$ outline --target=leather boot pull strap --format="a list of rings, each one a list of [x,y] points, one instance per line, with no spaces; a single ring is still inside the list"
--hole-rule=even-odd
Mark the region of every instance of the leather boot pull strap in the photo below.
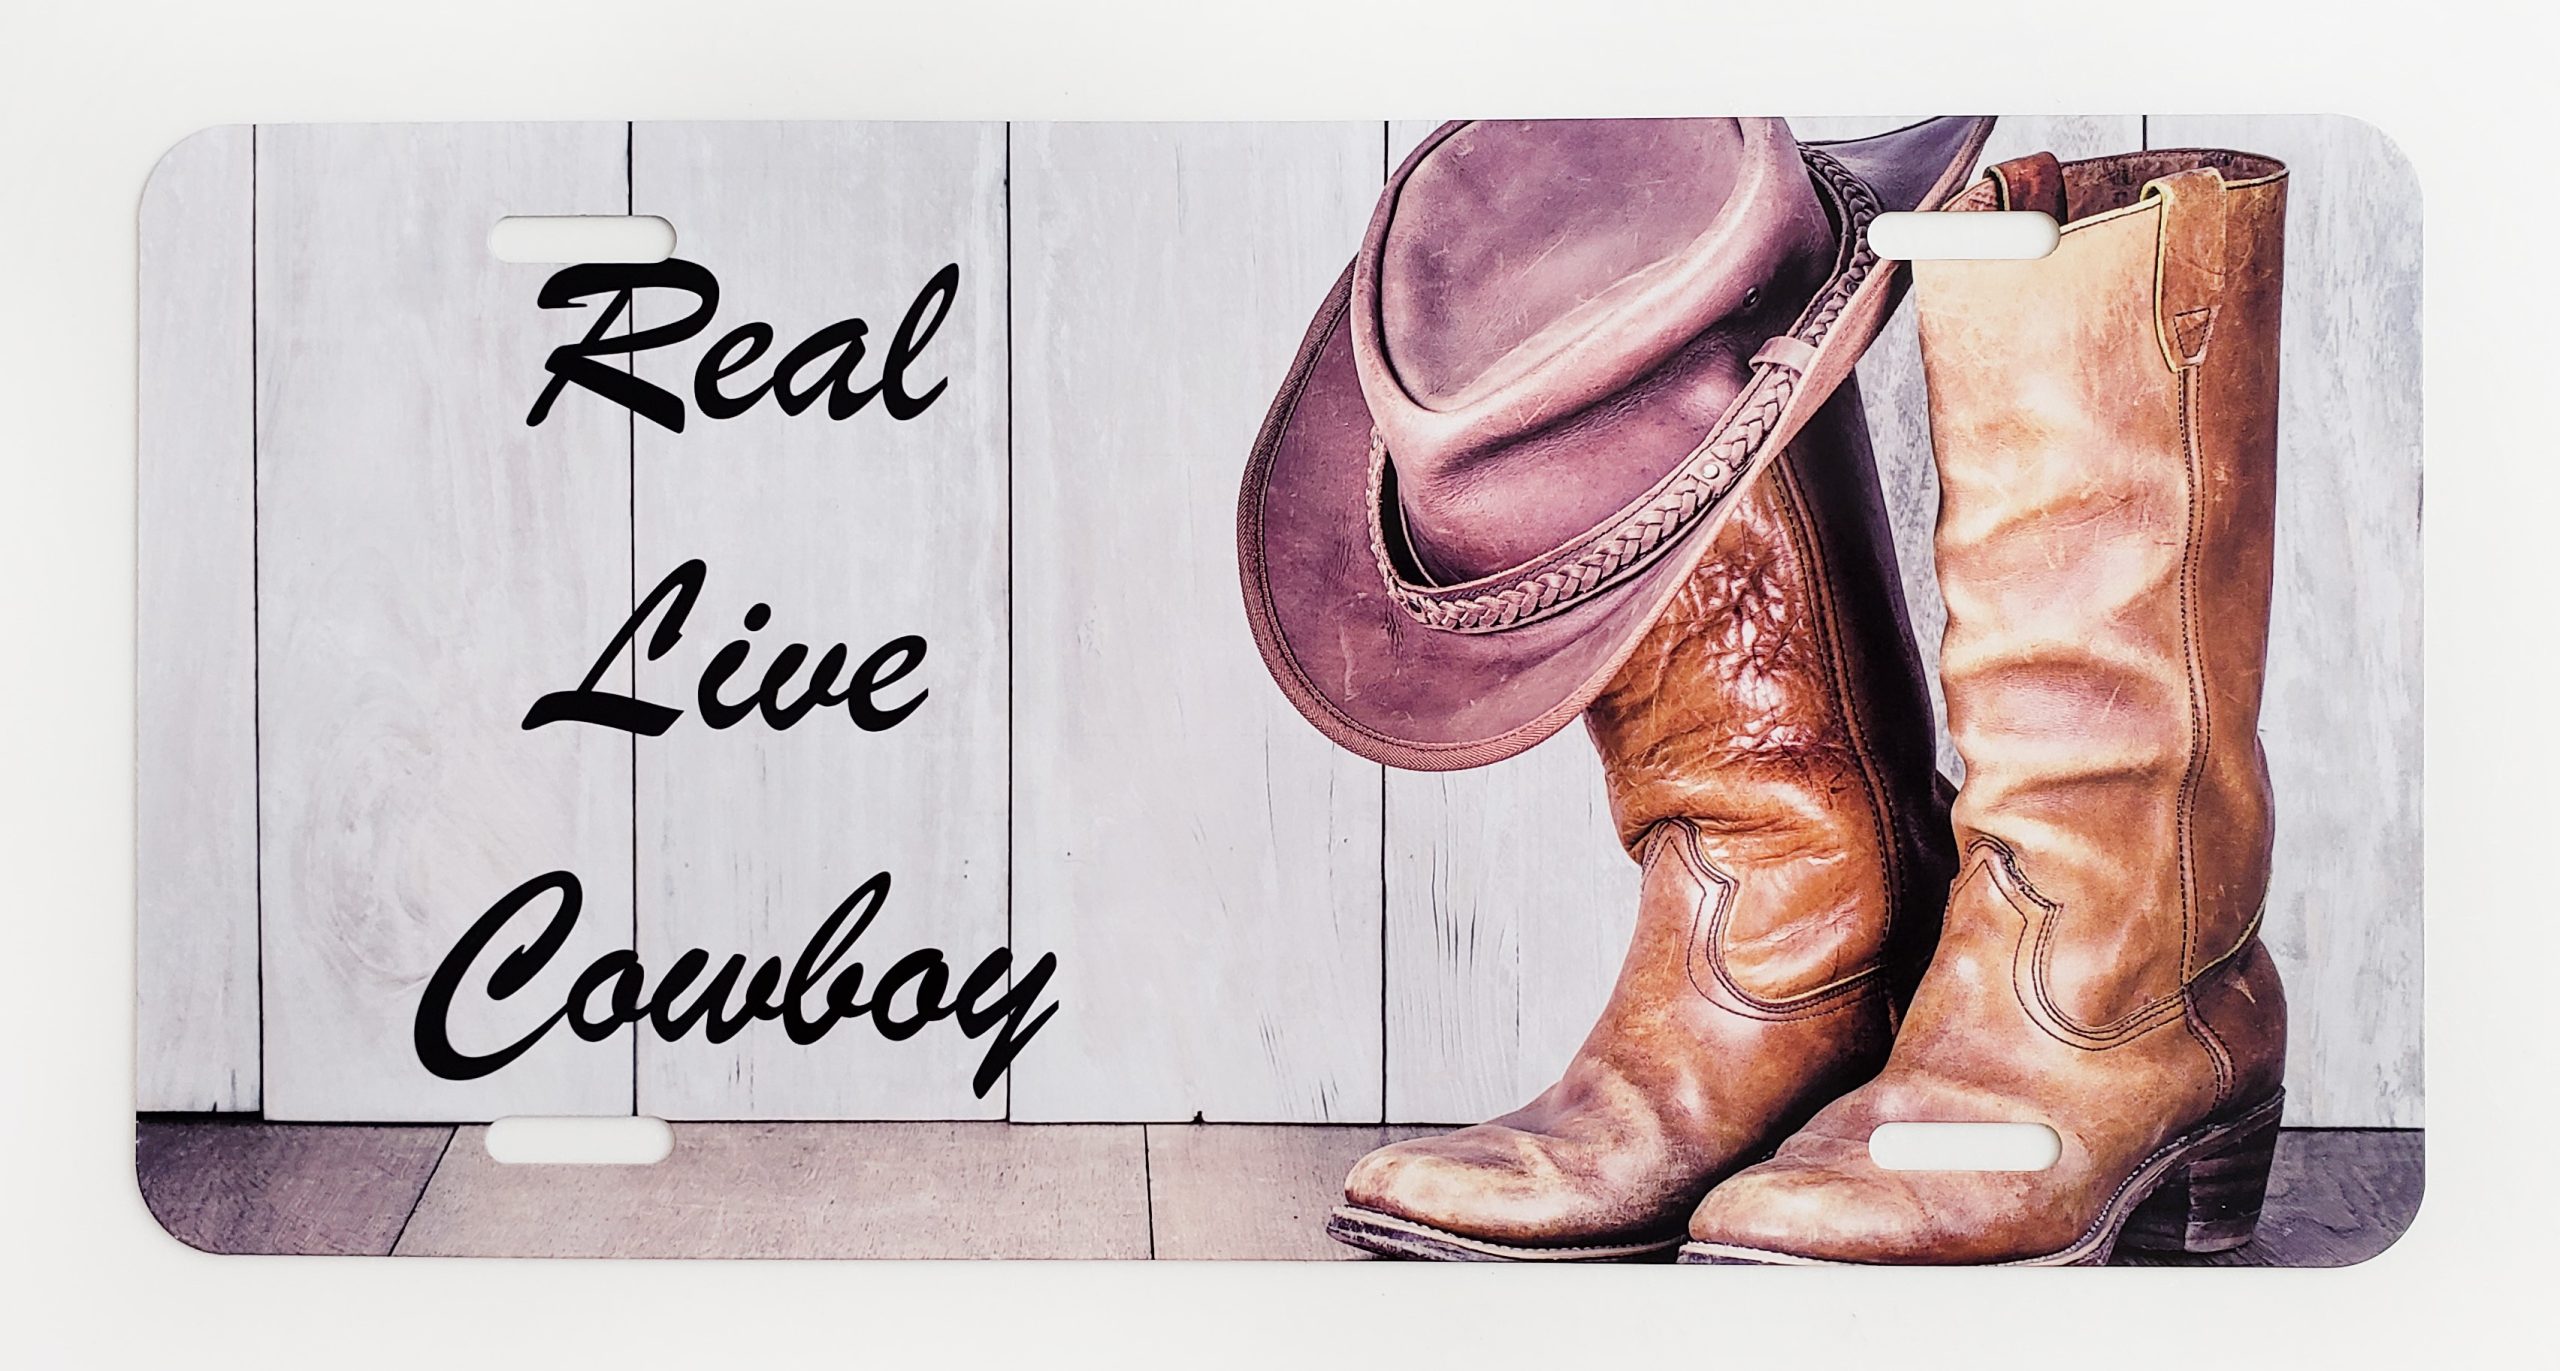
[[[2059,224],[2068,220],[2065,186],[2060,162],[2050,152],[2039,152],[1994,165],[1990,171],[1999,191],[1998,209],[2006,211],[2029,211],[2045,213]]]
[[[2147,182],[2142,198],[2160,201],[2159,240],[2155,263],[2155,302],[2157,333],[2164,356],[2172,372],[2192,368],[2204,358],[2225,283],[2225,188],[2220,174],[2212,167],[2196,167]]]

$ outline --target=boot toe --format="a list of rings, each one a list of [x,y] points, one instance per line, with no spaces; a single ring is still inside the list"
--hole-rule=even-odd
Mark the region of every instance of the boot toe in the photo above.
[[[1830,1168],[1766,1164],[1739,1173],[1711,1191],[1692,1217],[1688,1233],[1694,1242],[1802,1260],[1859,1263],[1894,1263],[1918,1260],[1933,1244],[1929,1215],[1913,1194],[1887,1176]]]
[[[1355,1165],[1344,1185],[1348,1203],[1456,1234],[1495,1242],[1536,1246],[1573,1244],[1620,1236],[1644,1227],[1643,1217],[1615,1213],[1588,1194],[1550,1154],[1551,1139],[1488,1123],[1440,1136],[1402,1141],[1369,1153]]]

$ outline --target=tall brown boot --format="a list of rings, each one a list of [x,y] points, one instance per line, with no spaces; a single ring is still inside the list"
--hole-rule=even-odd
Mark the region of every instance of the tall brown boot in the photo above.
[[[2002,165],[1950,209],[2040,209],[2065,223],[2059,248],[2038,262],[1918,262],[1914,284],[1943,492],[1936,555],[1948,612],[1942,675],[1953,734],[1969,773],[1953,812],[1962,859],[1938,949],[1882,1075],[1824,1109],[1772,1158],[1717,1187],[1693,1219],[1691,1260],[1882,1263],[2103,1263],[2117,1244],[2201,1253],[2245,1244],[2254,1228],[2280,1113],[2285,1016],[2277,975],[2257,935],[2271,852],[2270,791],[2256,732],[2269,618],[2284,168],[2262,156],[2192,151],[2140,153],[2063,165],[2044,155]],[[2060,1160],[2042,1172],[1884,1171],[1869,1156],[1870,1134],[1890,1121],[2040,1122],[2060,1135]]]
[[[1645,869],[1637,931],[1609,1004],[1559,1082],[1521,1109],[1485,1124],[1379,1149],[1355,1166],[1327,1230],[1346,1243],[1391,1255],[1460,1260],[1607,1260],[1669,1253],[1700,1196],[1882,1063],[1892,1031],[1887,966],[1924,963],[1952,858],[1934,775],[1928,707],[1854,385],[1844,386],[1732,513],[1700,567],[1587,713],[1623,842]]]

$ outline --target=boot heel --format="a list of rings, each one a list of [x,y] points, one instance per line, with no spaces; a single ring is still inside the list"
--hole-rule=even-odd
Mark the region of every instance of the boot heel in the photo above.
[[[2280,1097],[2225,1135],[2201,1144],[2179,1164],[2130,1216],[2118,1240],[2121,1246],[2144,1251],[2202,1254],[2231,1250],[2251,1242],[2260,1217],[2274,1156],[2280,1112]]]

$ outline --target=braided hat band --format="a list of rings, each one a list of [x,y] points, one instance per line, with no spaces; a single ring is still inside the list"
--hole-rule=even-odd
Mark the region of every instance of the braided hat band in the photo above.
[[[1662,481],[1611,519],[1535,560],[1461,585],[1435,586],[1414,580],[1407,569],[1419,570],[1402,537],[1400,505],[1396,540],[1389,541],[1387,510],[1395,499],[1393,464],[1382,435],[1372,429],[1368,496],[1370,544],[1389,597],[1415,621],[1435,630],[1465,634],[1495,633],[1548,617],[1643,570],[1724,504],[1761,459],[1767,439],[1799,388],[1804,368],[1879,260],[1867,241],[1867,226],[1880,210],[1875,195],[1856,175],[1818,147],[1800,150],[1816,187],[1833,208],[1841,237],[1842,267],[1785,333],[1769,340],[1752,358],[1752,376],[1710,435]]]

